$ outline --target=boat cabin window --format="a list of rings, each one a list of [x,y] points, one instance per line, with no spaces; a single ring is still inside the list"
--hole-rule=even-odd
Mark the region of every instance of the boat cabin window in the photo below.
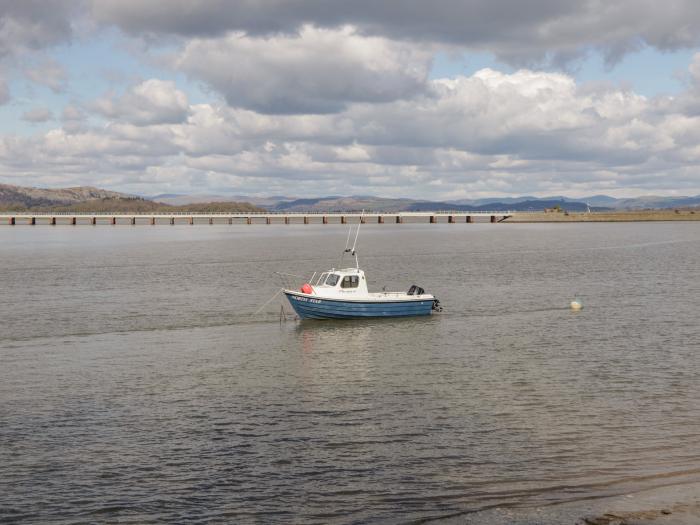
[[[337,274],[329,274],[327,279],[326,280],[325,284],[329,286],[334,286],[336,285],[338,281],[340,276]]]
[[[343,288],[357,288],[359,285],[359,276],[355,275],[344,276],[340,286]]]

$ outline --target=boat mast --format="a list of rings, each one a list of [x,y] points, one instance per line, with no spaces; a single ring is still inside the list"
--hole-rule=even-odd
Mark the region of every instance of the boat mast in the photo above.
[[[351,252],[351,253],[355,258],[356,265],[356,269],[359,269],[359,263],[356,251],[356,246],[358,238],[361,225],[363,221],[364,209],[363,209],[361,213],[360,219],[357,227],[356,234]]]
[[[357,227],[354,242],[352,248],[349,247],[349,241],[352,231],[352,224],[348,224],[348,234],[346,240],[346,245],[340,260],[340,268],[342,265],[343,257],[345,253],[351,253],[351,255],[355,257],[356,268],[360,269],[359,268],[359,263],[356,251],[356,246],[359,234],[359,230],[363,220],[364,210],[362,210],[359,223]]]

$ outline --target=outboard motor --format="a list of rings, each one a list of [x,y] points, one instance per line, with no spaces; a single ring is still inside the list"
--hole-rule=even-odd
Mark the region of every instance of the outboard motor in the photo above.
[[[442,312],[442,305],[441,307],[440,302],[436,297],[433,301],[432,308],[432,310],[438,312]]]

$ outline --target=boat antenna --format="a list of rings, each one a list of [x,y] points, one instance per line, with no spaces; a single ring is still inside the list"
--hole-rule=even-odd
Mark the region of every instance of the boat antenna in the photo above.
[[[352,248],[351,253],[355,258],[356,266],[359,270],[359,263],[356,251],[356,246],[358,238],[361,225],[363,221],[364,209],[363,209],[361,213],[359,222],[356,231],[354,242]]]
[[[352,223],[348,222],[348,233],[347,235],[345,248],[342,253],[341,256],[339,263],[339,267],[342,268],[343,260],[345,254],[351,252],[351,250],[349,246],[349,240],[351,235],[352,229]]]
[[[344,253],[350,252],[349,245],[349,241],[352,229],[352,224],[349,223],[348,226],[348,232],[346,240],[346,244],[345,246]]]

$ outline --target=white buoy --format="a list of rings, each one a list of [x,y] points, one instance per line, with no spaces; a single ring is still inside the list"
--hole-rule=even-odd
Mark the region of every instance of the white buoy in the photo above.
[[[575,299],[571,301],[570,306],[571,309],[577,311],[582,309],[583,305],[581,300],[577,298],[575,298]]]

